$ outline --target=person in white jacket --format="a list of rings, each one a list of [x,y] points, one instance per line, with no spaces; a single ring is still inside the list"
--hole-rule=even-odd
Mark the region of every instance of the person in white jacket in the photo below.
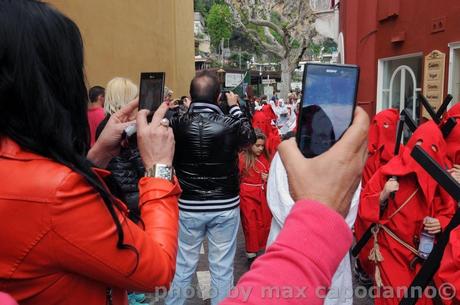
[[[278,153],[277,152],[272,161],[268,180],[267,191],[267,201],[273,216],[271,227],[267,243],[267,248],[273,243],[280,232],[289,213],[295,202],[293,200],[290,195],[287,175],[284,166]],[[333,277],[330,289],[324,301],[325,305],[353,305],[353,292],[351,266],[349,253],[347,253],[341,262],[336,272]],[[361,186],[358,186],[351,203],[349,212],[345,220],[350,228],[354,224],[358,209],[359,197]]]

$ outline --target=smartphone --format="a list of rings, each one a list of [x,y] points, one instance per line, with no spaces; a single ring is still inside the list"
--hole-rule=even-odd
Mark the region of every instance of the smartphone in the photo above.
[[[140,84],[139,105],[139,109],[147,109],[153,112],[156,111],[163,101],[165,77],[165,72],[142,72],[140,78]]]
[[[311,158],[319,155],[325,152],[340,139],[352,122],[356,103],[356,99],[359,77],[359,67],[354,65],[343,65],[325,64],[307,63],[304,68],[302,96],[300,113],[296,137],[299,148],[306,158]]]
[[[225,114],[229,114],[229,110],[230,108],[228,104],[227,95],[225,95],[231,91],[227,90],[222,90],[220,95],[219,102],[219,106],[223,113]]]

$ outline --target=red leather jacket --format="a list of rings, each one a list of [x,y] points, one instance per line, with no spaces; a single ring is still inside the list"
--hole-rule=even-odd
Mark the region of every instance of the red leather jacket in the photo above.
[[[139,181],[140,195],[139,203],[145,230],[129,220],[123,211],[117,211],[123,228],[126,243],[135,247],[139,254],[138,265],[133,273],[137,257],[131,250],[121,250],[116,247],[118,238],[114,223],[103,201],[98,194],[81,176],[64,166],[41,156],[24,150],[9,138],[0,138],[0,290],[9,293],[21,304],[48,305],[56,304],[77,305],[106,304],[106,288],[113,287],[113,305],[127,304],[126,289],[137,291],[151,291],[158,287],[168,287],[174,276],[177,245],[178,223],[178,212],[177,201],[181,191],[177,181],[173,184],[163,179],[143,178]],[[108,175],[107,171],[94,169],[99,176]],[[122,202],[117,202],[121,209],[127,210]]]

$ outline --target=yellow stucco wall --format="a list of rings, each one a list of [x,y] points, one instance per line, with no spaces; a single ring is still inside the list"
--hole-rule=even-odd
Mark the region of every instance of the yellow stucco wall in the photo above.
[[[174,96],[188,95],[189,84],[194,75],[194,67],[193,0],[47,0],[53,5],[76,22],[80,29],[85,43],[85,61],[88,86],[99,85],[105,86],[110,79],[116,76],[128,77],[138,84],[140,71],[153,72],[166,71],[166,85],[174,91]]]

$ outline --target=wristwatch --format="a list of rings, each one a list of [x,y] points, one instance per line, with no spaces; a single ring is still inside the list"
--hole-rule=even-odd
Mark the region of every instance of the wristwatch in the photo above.
[[[172,166],[167,165],[157,163],[159,164],[154,164],[151,168],[147,169],[146,168],[145,175],[147,177],[152,177],[164,179],[171,181],[173,180],[174,171]]]

